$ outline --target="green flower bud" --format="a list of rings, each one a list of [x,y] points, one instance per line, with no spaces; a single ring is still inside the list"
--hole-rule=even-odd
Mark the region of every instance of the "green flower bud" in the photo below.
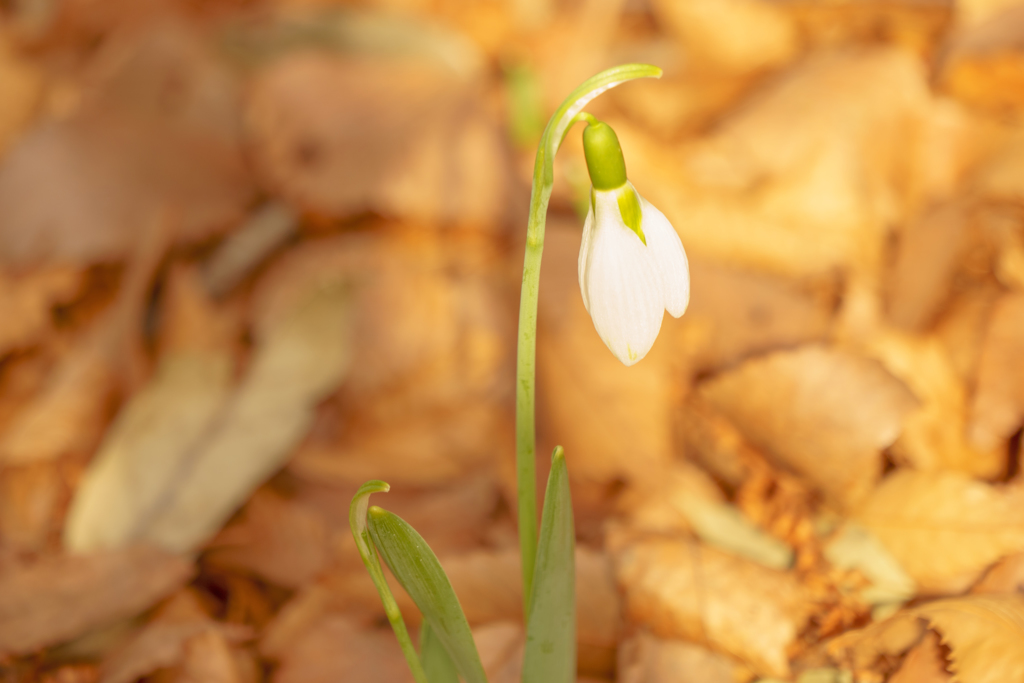
[[[606,124],[590,117],[588,125],[583,132],[583,142],[586,161],[592,184],[595,190],[603,191],[621,188],[627,181],[624,159],[618,139],[613,129]]]

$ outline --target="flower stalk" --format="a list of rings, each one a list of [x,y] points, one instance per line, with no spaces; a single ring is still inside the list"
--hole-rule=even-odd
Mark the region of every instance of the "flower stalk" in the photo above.
[[[660,78],[662,71],[657,67],[640,64],[630,64],[609,69],[589,79],[574,90],[554,113],[545,128],[539,144],[534,170],[528,222],[518,328],[516,399],[516,457],[518,517],[525,620],[528,624],[537,549],[536,450],[535,418],[536,334],[540,271],[547,212],[554,179],[553,163],[555,155],[571,125],[581,118],[589,123],[592,118],[587,115],[579,116],[586,105],[600,94],[627,81],[639,78]]]

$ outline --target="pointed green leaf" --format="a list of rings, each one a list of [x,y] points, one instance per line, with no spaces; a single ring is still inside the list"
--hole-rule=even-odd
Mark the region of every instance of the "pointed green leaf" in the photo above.
[[[425,620],[448,653],[462,678],[468,683],[486,683],[486,677],[465,616],[449,580],[436,557],[423,538],[407,523],[396,515],[373,505],[368,512],[368,529],[375,545],[395,576],[420,610]]]
[[[389,491],[390,487],[387,483],[379,480],[372,480],[362,485],[353,498],[350,505],[350,525],[361,559],[369,572],[384,606],[388,618],[416,683],[429,683],[422,664],[413,646],[401,613],[386,581],[367,526],[367,511],[370,494]]]
[[[429,683],[459,683],[458,672],[447,651],[430,626],[428,622],[424,621],[421,628],[420,637],[420,657]]]
[[[522,683],[573,683],[576,679],[576,643],[574,525],[569,484],[563,449],[559,445],[554,451],[543,507],[523,668]]]

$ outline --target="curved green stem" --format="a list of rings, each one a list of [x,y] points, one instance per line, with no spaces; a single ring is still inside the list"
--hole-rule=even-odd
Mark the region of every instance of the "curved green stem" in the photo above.
[[[353,498],[350,507],[350,526],[360,555],[377,589],[386,613],[416,683],[429,683],[422,664],[409,635],[400,610],[389,588],[367,526],[367,515],[369,498],[372,493],[387,492],[391,488],[387,483],[379,480],[373,480],[362,485]]]
[[[519,319],[519,332],[517,358],[516,433],[516,455],[518,490],[518,507],[523,589],[524,613],[528,624],[537,545],[535,435],[536,328],[540,270],[547,210],[553,185],[553,164],[555,155],[570,127],[585,106],[596,97],[611,88],[633,79],[661,76],[661,69],[650,65],[629,64],[612,68],[596,75],[577,87],[553,114],[542,135],[536,158],[529,214]]]

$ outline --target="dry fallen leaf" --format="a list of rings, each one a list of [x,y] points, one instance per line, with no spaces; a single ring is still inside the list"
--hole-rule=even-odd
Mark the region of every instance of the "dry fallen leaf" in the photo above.
[[[311,581],[329,565],[332,559],[331,544],[332,533],[323,517],[299,502],[287,500],[265,489],[260,489],[250,499],[241,512],[241,519],[226,528],[208,544],[204,560],[214,566],[241,568],[251,572],[277,585],[297,589]]]
[[[52,123],[35,129],[13,146],[0,168],[0,256],[7,262],[25,263],[47,261],[78,263],[118,259],[131,251],[138,236],[138,224],[150,221],[161,210],[174,211],[180,236],[194,239],[237,219],[251,192],[238,158],[175,131],[141,121],[120,112],[105,111],[64,122]],[[58,199],[38,189],[56,183],[65,189]]]
[[[761,70],[780,66],[796,56],[799,46],[797,28],[784,11],[772,4],[749,0],[694,0],[683,3],[661,0],[652,4],[655,16],[703,66],[724,71],[740,72]]]
[[[1024,597],[1017,595],[985,595],[960,597],[926,604],[917,609],[917,613],[927,619],[932,627],[940,633],[943,644],[950,648],[950,668],[957,683],[1000,683],[1024,679]]]
[[[938,636],[933,632],[929,632],[923,639],[908,652],[901,666],[889,680],[889,683],[947,683],[951,680],[950,675],[946,670],[946,665]]]
[[[514,621],[499,621],[473,628],[473,638],[478,651],[489,683],[518,683],[521,678],[522,662],[526,639],[522,626]]]
[[[133,540],[145,540],[176,551],[190,551],[209,538],[260,483],[282,465],[290,450],[309,428],[316,402],[338,385],[350,360],[349,293],[338,279],[309,288],[280,318],[258,330],[257,349],[243,380],[233,392],[228,392],[229,360],[220,353],[200,352],[166,356],[151,385],[127,406],[89,471],[72,507],[65,536],[67,547],[78,550],[118,546]]]
[[[954,10],[954,3],[948,0],[869,0],[861,2],[818,2],[814,0],[783,0],[779,4],[793,15],[805,40],[813,45],[822,46],[865,42],[872,43],[881,39],[923,55],[929,55],[949,27]],[[963,3],[957,2],[955,9],[959,11]],[[979,0],[966,0],[973,3]]]
[[[475,87],[434,60],[393,58],[385,60],[307,52],[284,57],[268,67],[252,83],[247,114],[259,168],[280,193],[307,209],[335,216],[349,216],[369,211],[392,216],[422,218],[429,222],[452,222],[484,227],[497,223],[502,208],[505,174],[499,139],[489,121],[480,115],[471,96]]]
[[[80,636],[97,627],[143,611],[187,581],[192,572],[192,565],[182,558],[147,547],[134,546],[126,549],[81,556],[59,556],[46,558],[30,565],[10,567],[0,575],[0,654],[24,654]]]
[[[184,643],[184,656],[175,679],[176,683],[254,683],[259,680],[259,673],[253,669],[247,671],[245,666],[239,666],[243,660],[235,654],[224,634],[217,630],[207,629],[192,636]]]
[[[1017,488],[997,488],[954,472],[915,472],[903,470],[889,475],[868,498],[856,513],[856,518],[882,541],[900,564],[917,582],[921,593],[955,593],[965,589],[976,580],[983,570],[1001,557],[1024,549],[1024,492]]]
[[[944,55],[939,76],[941,84],[946,91],[972,105],[999,111],[1019,109],[1024,103],[1019,94],[1021,85],[1024,81],[1024,69],[1020,67],[1022,33],[1021,22],[1024,11],[1018,5],[1014,5],[959,33],[951,42]]]
[[[259,331],[257,349],[245,377],[215,419],[202,442],[196,446],[190,462],[169,484],[171,496],[153,513],[143,537],[166,548],[191,549],[209,538],[262,481],[280,467],[311,424],[316,403],[338,386],[351,361],[350,296],[345,286],[335,281],[309,293],[278,324]]]
[[[228,395],[231,368],[229,358],[222,354],[180,353],[162,359],[151,382],[127,404],[108,432],[104,442],[86,472],[69,511],[64,534],[66,546],[76,552],[115,547],[145,538],[153,519],[177,492],[171,488],[220,409]]]
[[[9,466],[0,468],[0,540],[5,550],[21,553],[38,553],[47,548],[57,533],[62,520],[63,508],[68,496],[68,487],[58,462],[38,462],[20,466]]]
[[[90,452],[102,434],[116,387],[116,377],[102,343],[97,338],[105,334],[109,321],[102,321],[86,334],[86,338],[72,348],[51,373],[44,388],[32,401],[21,407],[0,439],[0,461],[9,464],[25,464],[41,461],[51,461],[72,455],[82,456]]]
[[[157,219],[141,230],[122,280],[116,300],[89,324],[47,379],[46,386],[12,418],[12,422],[0,438],[0,462],[21,463],[55,460],[68,456],[84,457],[95,448],[109,417],[110,408],[118,388],[129,389],[139,380],[144,362],[140,348],[139,333],[143,325],[144,309],[154,277],[166,250],[166,225]]]
[[[996,304],[991,316],[981,353],[973,406],[971,411],[969,433],[973,442],[981,448],[996,448],[1018,429],[1024,421],[1024,365],[1020,361],[1024,353],[1024,293],[1005,294]]]
[[[211,631],[219,633],[232,642],[238,642],[250,636],[250,630],[245,626],[217,623],[204,615],[198,615],[188,618],[158,618],[144,627],[123,647],[105,659],[102,669],[101,683],[131,683],[160,669],[176,666],[186,658],[189,644],[196,637]]]
[[[877,672],[887,673],[891,671],[893,661],[914,645],[919,642],[926,629],[924,624],[910,610],[902,610],[885,619],[873,622],[865,627],[847,631],[825,644],[825,650],[831,659],[858,673],[871,672],[874,676],[865,680],[882,680]]]
[[[846,352],[816,346],[772,354],[751,360],[699,385],[702,398],[732,421],[753,442],[763,447],[782,464],[805,476],[832,499],[845,505],[853,505],[867,494],[881,473],[881,450],[892,444],[901,431],[903,421],[916,403],[905,387],[875,363]]]
[[[847,522],[840,528],[823,549],[824,556],[834,565],[842,569],[858,569],[872,584],[861,592],[861,597],[870,604],[884,604],[901,603],[912,598],[916,591],[916,584],[887,549],[866,529],[856,524]]]
[[[793,552],[786,544],[759,529],[733,506],[727,502],[711,478],[700,469],[685,463],[674,463],[650,483],[623,495],[619,502],[631,530],[648,533],[671,534],[690,531],[708,545],[771,568],[786,569],[792,564]]]
[[[902,433],[891,449],[895,459],[922,470],[944,469],[961,471],[980,478],[991,478],[1000,475],[1006,467],[1006,455],[997,449],[983,450],[968,443],[966,419],[968,400],[966,388],[939,340],[932,337],[919,338],[895,333],[877,335],[868,344],[868,349],[894,376],[903,381],[919,400],[919,406],[906,417]]]
[[[694,284],[690,304],[682,321],[684,330],[696,329],[686,337],[696,337],[696,370],[716,369],[727,366],[753,354],[815,341],[824,341],[830,320],[828,308],[797,289],[782,278],[722,266],[693,257],[690,261],[691,280]]]
[[[991,567],[980,581],[971,588],[971,593],[979,594],[996,593],[1024,593],[1024,553],[1017,553],[1004,558]]]
[[[0,356],[4,356],[12,351],[21,350],[36,342],[52,329],[52,309],[55,305],[68,303],[81,290],[84,278],[81,270],[64,265],[33,270],[20,276],[0,272],[0,318],[6,321],[0,333]]]
[[[891,270],[887,306],[888,318],[896,327],[919,332],[932,322],[952,290],[953,279],[964,252],[969,245],[970,229],[969,207],[962,202],[953,202],[935,207],[912,221],[900,232],[898,250]]]
[[[40,101],[43,89],[43,74],[32,64],[17,55],[4,34],[0,34],[0,99],[5,103],[0,113],[0,157],[30,121],[34,112]]]
[[[270,202],[251,215],[247,222],[227,237],[205,264],[203,272],[203,281],[207,290],[214,296],[223,296],[247,276],[293,235],[297,228],[298,217],[292,209],[283,203]]]
[[[166,290],[164,354],[148,384],[132,397],[115,420],[84,475],[70,509],[64,531],[66,546],[77,551],[119,546],[143,538],[154,515],[174,492],[168,489],[189,458],[228,396],[232,369],[224,338],[223,322],[199,288],[195,270],[177,270],[171,275]]]
[[[52,260],[75,263],[117,260],[132,252],[142,233],[139,229],[164,210],[174,215],[173,234],[185,240],[199,240],[237,220],[255,192],[242,159],[232,78],[195,31],[178,21],[149,22],[141,29],[117,32],[110,40],[102,41],[92,63],[90,91],[81,109],[64,120],[42,122],[13,145],[0,165],[0,260],[27,263]],[[62,187],[59,195],[45,190],[54,186]]]
[[[334,683],[341,680],[351,680],[363,683],[408,683],[412,679],[391,628],[367,629],[342,616],[328,615],[312,624],[279,656],[280,664],[270,680],[274,683]]]
[[[630,176],[651,202],[663,210],[692,252],[720,261],[795,275],[822,274],[837,266],[876,268],[887,225],[896,220],[911,199],[907,191],[928,194],[922,174],[913,169],[910,184],[898,188],[890,179],[905,175],[914,150],[932,143],[924,121],[933,114],[923,66],[908,54],[892,49],[819,51],[771,83],[724,119],[717,128],[674,161],[676,181],[666,183],[661,170],[644,178],[652,164],[631,164]],[[619,133],[622,140],[640,139],[629,147],[645,150],[641,131]],[[956,165],[963,162],[959,155],[948,155],[943,164]],[[687,170],[686,177],[679,179],[681,161]]]
[[[787,649],[796,639],[811,611],[806,595],[794,576],[760,566],[687,541],[649,540],[626,546],[617,553],[617,574],[625,595],[628,615],[632,622],[645,625],[656,635],[666,638],[680,638],[708,644],[742,660],[761,675],[783,677],[789,674]]]
[[[617,680],[621,683],[707,683],[735,683],[740,667],[738,663],[720,654],[708,650],[698,645],[679,640],[663,639],[642,632],[620,645]]]
[[[299,282],[342,276],[352,283],[352,298],[353,364],[336,400],[321,413],[322,422],[292,460],[289,469],[306,479],[331,482],[354,489],[366,480],[380,478],[395,486],[436,487],[490,467],[500,450],[509,444],[513,371],[514,308],[506,297],[503,265],[493,245],[467,234],[462,237],[409,225],[312,243],[291,253],[260,285],[266,300],[256,308],[270,318]]]

